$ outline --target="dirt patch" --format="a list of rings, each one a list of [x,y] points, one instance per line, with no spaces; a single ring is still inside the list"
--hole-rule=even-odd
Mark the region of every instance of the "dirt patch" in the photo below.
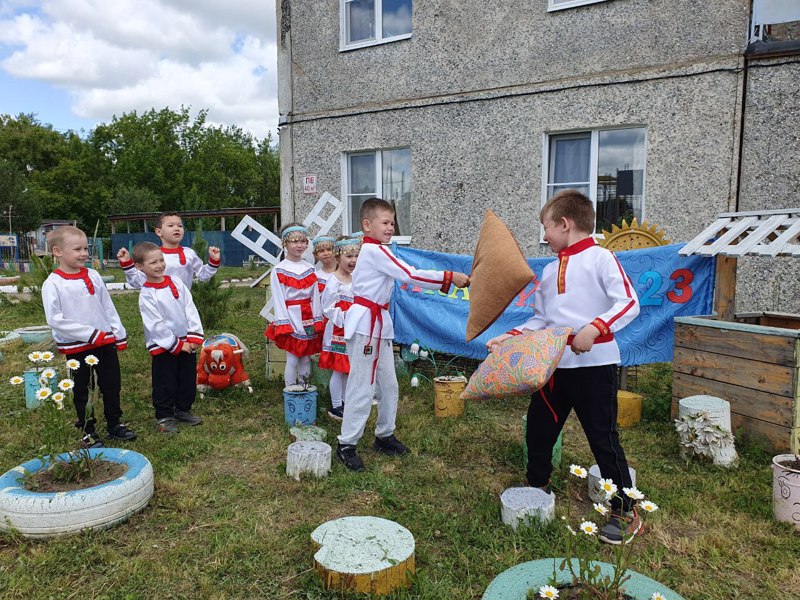
[[[123,475],[128,469],[127,465],[104,460],[95,460],[93,465],[92,474],[74,481],[62,482],[54,478],[54,474],[50,469],[36,472],[31,477],[25,488],[31,491],[41,493],[66,492],[84,489],[109,482]]]

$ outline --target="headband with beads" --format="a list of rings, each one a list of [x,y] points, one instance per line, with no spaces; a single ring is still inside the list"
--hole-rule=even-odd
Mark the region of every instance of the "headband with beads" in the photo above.
[[[317,245],[325,243],[329,243],[334,244],[335,242],[335,238],[330,236],[318,236],[311,241],[315,249]]]
[[[308,237],[308,231],[305,227],[297,225],[298,226],[292,226],[288,227],[282,232],[281,236],[282,240],[286,240],[289,234],[297,232],[302,234]]]
[[[334,245],[336,254],[345,254],[349,249],[359,250],[361,245],[361,240],[351,237],[341,240],[337,240]]]

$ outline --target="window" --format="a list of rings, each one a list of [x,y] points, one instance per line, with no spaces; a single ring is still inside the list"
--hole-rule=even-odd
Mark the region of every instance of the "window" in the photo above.
[[[358,48],[393,41],[410,38],[412,30],[412,0],[340,0],[341,28],[341,50]]]
[[[548,0],[548,12],[556,11],[575,7],[604,1],[606,0]]]
[[[346,233],[361,231],[359,212],[362,204],[367,198],[380,197],[394,204],[396,212],[396,223],[394,241],[401,243],[409,243],[411,234],[411,193],[412,185],[411,162],[411,150],[407,148],[350,153],[344,156],[343,167],[343,178],[346,202],[346,216],[345,223]]]
[[[559,134],[551,134],[546,137],[544,150],[543,203],[561,190],[572,188],[579,190],[594,201],[596,212],[595,232],[599,233],[604,229],[609,231],[612,225],[620,225],[623,218],[629,221],[635,216],[640,223],[643,219],[646,149],[646,128],[626,128]]]

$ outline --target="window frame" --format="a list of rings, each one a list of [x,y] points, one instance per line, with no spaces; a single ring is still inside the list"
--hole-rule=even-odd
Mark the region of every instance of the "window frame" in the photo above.
[[[344,209],[342,223],[342,235],[350,235],[354,233],[352,225],[349,220],[352,210],[349,187],[350,157],[358,155],[373,155],[375,162],[375,197],[384,198],[382,194],[383,190],[382,173],[383,169],[382,160],[382,153],[386,151],[401,150],[407,150],[412,151],[411,146],[394,146],[390,147],[348,151],[342,152],[341,159],[341,178],[342,196],[344,200]],[[402,245],[410,245],[412,241],[412,235],[405,235],[393,236],[390,242]],[[413,198],[413,173],[412,175],[412,200]]]
[[[568,0],[565,2],[556,3],[556,0],[548,0],[547,12],[554,12],[573,8],[581,6],[603,2],[608,0]]]
[[[648,128],[641,124],[630,125],[585,129],[579,129],[563,131],[545,132],[543,138],[542,161],[542,175],[540,195],[540,213],[548,199],[548,189],[554,185],[564,186],[569,184],[551,184],[549,180],[550,176],[550,138],[572,135],[576,136],[590,134],[589,175],[589,197],[597,211],[597,184],[599,145],[599,134],[603,132],[632,129],[644,129],[644,147],[645,165],[642,176],[642,201],[640,223],[646,221],[646,210],[647,196],[646,191],[647,167]],[[547,244],[544,240],[544,228],[540,226],[540,244]],[[596,239],[602,238],[602,232],[593,232],[592,237]],[[595,214],[595,229],[597,225],[597,218]]]
[[[374,0],[375,4],[375,39],[361,41],[348,43],[348,24],[346,16],[347,12],[347,4],[354,0],[339,0],[340,10],[340,44],[339,51],[343,52],[408,39],[412,38],[413,32],[413,0],[412,1],[412,32],[399,35],[383,38],[383,12],[382,10],[383,0]]]

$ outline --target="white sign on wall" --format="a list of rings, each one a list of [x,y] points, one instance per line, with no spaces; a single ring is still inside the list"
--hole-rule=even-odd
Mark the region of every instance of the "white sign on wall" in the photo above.
[[[13,234],[9,235],[8,234],[4,235],[0,235],[0,247],[13,247],[17,246],[17,236]]]
[[[317,194],[317,174],[308,174],[304,176],[303,183],[303,194]]]

